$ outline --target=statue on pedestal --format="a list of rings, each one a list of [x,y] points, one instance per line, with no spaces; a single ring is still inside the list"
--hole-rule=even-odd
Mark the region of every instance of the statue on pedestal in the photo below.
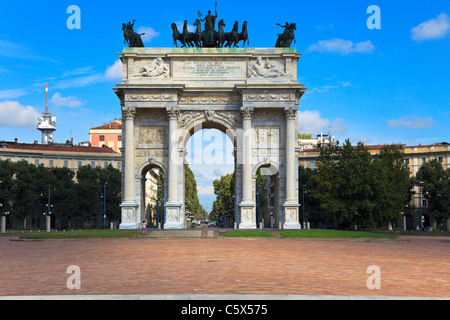
[[[127,24],[123,23],[122,28],[124,32],[124,43],[128,44],[130,48],[131,47],[144,47],[143,40],[142,42],[141,36],[146,34],[145,33],[139,34],[134,31],[134,25],[136,20],[132,20],[134,21],[132,23],[128,22]]]

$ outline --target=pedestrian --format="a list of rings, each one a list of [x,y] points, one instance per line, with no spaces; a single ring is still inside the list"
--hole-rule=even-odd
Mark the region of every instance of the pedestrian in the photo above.
[[[146,223],[147,222],[143,221],[143,234],[146,234]]]

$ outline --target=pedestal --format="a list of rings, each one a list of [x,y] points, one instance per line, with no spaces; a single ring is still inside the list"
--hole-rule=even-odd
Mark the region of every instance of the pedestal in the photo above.
[[[285,217],[285,221],[283,227],[283,229],[301,229],[301,226],[298,220],[299,214],[299,205],[297,204],[284,204],[283,206]]]
[[[183,229],[183,221],[181,221],[181,215],[180,213],[181,205],[178,201],[170,200],[165,204],[165,208],[166,220],[164,225],[164,229],[172,230],[175,229]]]
[[[139,229],[139,221],[136,221],[137,211],[137,207],[138,207],[137,203],[130,201],[125,201],[125,202],[121,204],[122,218],[121,223],[119,227],[120,230],[135,230]]]
[[[240,223],[239,225],[239,229],[255,229],[257,228],[256,221],[256,207],[255,203],[248,201],[250,202],[244,202],[244,201],[239,204],[241,215]]]

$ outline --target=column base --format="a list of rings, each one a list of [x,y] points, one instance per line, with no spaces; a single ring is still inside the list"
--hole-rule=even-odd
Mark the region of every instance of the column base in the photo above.
[[[246,201],[244,200],[239,204],[241,217],[239,227],[237,228],[242,229],[257,229],[256,220],[256,205],[254,202],[250,201]]]
[[[121,207],[122,217],[120,226],[119,227],[120,230],[136,230],[140,228],[140,222],[136,220],[137,218],[137,210],[138,206],[136,202],[131,200],[126,200],[120,205]]]
[[[283,225],[283,229],[291,230],[296,229],[302,229],[300,224],[298,220],[299,214],[299,204],[285,204],[283,205],[284,209],[285,221]]]
[[[181,205],[178,201],[174,200],[170,200],[166,202],[165,207],[165,213],[166,215],[165,220],[164,229],[170,230],[174,230],[174,229],[178,230],[183,229],[183,222],[181,221],[181,217],[180,213]]]

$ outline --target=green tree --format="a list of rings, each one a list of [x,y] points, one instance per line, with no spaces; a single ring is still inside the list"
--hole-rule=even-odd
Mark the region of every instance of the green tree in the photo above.
[[[50,178],[51,192],[51,205],[53,205],[52,211],[56,214],[57,213],[61,216],[67,217],[69,219],[74,217],[77,215],[76,206],[77,198],[75,192],[74,172],[68,168],[51,168],[49,171]]]
[[[213,183],[216,199],[213,204],[213,209],[211,213],[211,218],[217,221],[224,221],[226,217],[228,223],[234,222],[234,193],[234,174],[228,174],[216,180]]]
[[[374,203],[372,199],[374,192],[372,185],[373,173],[371,169],[371,165],[372,157],[368,151],[362,143],[358,143],[356,147],[352,146],[348,139],[343,146],[339,146],[338,142],[334,145],[322,148],[317,166],[319,171],[314,175],[313,180],[317,186],[313,193],[314,197],[319,201],[321,209],[330,217],[342,225],[348,227],[351,225],[368,227],[373,226],[375,222],[374,213]]]
[[[190,168],[186,163],[185,166],[185,197],[186,211],[191,214],[197,219],[206,219],[208,214],[204,209],[200,203],[198,196],[197,185],[194,174]]]
[[[442,222],[450,217],[450,169],[445,170],[437,159],[435,159],[422,165],[416,175],[415,183],[418,184],[423,181],[423,196],[428,202],[428,210],[431,211],[438,222]]]
[[[78,213],[77,216],[82,216],[86,220],[90,220],[92,217],[97,216],[99,208],[100,195],[103,187],[100,183],[98,175],[98,170],[89,166],[81,166],[77,172],[77,183],[75,187],[75,191],[78,199],[76,209]]]
[[[0,161],[0,203],[2,206],[0,209],[0,213],[7,212],[10,208],[12,203],[11,203],[13,184],[13,179],[14,171],[13,164],[9,161]]]
[[[411,200],[411,194],[412,180],[410,177],[410,172],[408,166],[405,162],[404,154],[401,146],[395,145],[387,145],[382,147],[379,154],[375,158],[373,162],[373,171],[374,169],[373,182],[375,193],[374,199],[375,201],[375,214],[380,222],[388,222],[389,229],[393,228],[391,222],[399,218],[405,206]]]
[[[14,173],[11,188],[11,197],[12,203],[11,214],[18,216],[19,218],[23,220],[23,227],[27,229],[26,221],[27,217],[33,212],[40,195],[40,191],[38,188],[39,183],[36,183],[40,180],[39,171],[37,167],[25,161],[19,161],[11,165]]]

